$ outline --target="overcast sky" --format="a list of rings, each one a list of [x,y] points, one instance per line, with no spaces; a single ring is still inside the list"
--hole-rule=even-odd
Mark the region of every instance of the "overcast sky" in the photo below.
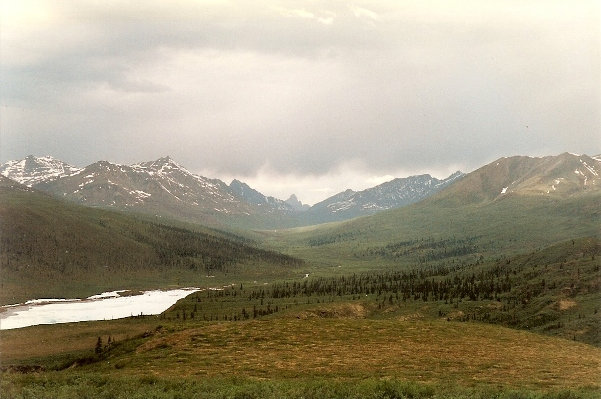
[[[592,155],[601,153],[601,121],[600,10],[598,1],[505,1],[375,1],[221,1],[28,1],[0,0],[0,162],[32,155],[50,155],[80,167],[101,159],[129,164],[169,155],[189,170],[210,177],[243,180],[264,193],[286,199],[293,192],[304,202],[313,203],[346,188],[363,189],[396,177],[428,172],[442,178],[457,170],[470,171],[503,155],[553,155],[567,151]]]

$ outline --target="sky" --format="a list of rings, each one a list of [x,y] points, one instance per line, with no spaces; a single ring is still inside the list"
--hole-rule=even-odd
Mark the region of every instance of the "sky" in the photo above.
[[[318,0],[239,0],[102,1],[70,0],[58,1],[0,0],[0,163],[30,155],[49,155],[80,167],[99,160],[131,164],[168,155],[192,172],[226,181],[236,178],[269,195],[284,199],[294,192],[302,202],[312,204],[345,189],[364,189],[394,178],[427,173],[442,179],[457,170],[468,172],[503,156],[521,155],[542,156],[566,152],[601,154],[601,79],[600,6],[598,1],[508,0],[490,1]]]

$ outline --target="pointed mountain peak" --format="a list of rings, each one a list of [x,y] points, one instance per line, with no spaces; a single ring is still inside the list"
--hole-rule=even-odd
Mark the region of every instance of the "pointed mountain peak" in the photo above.
[[[172,157],[168,155],[166,156],[158,158],[156,161],[153,162],[160,164],[168,164],[175,163],[175,161],[171,158]]]
[[[229,186],[232,191],[238,196],[251,203],[256,204],[263,203],[267,202],[267,198],[262,194],[256,190],[252,188],[245,183],[237,179],[233,179]]]
[[[310,208],[310,206],[306,204],[304,204],[299,200],[295,194],[291,194],[289,198],[285,201],[294,211],[301,211],[306,210]]]
[[[179,170],[189,175],[193,174],[175,161],[168,155],[167,156],[161,157],[153,161],[148,161],[139,163],[131,166],[138,169],[143,169],[155,173],[163,173],[168,172],[172,170]]]
[[[167,156],[161,157],[153,161],[150,161],[141,163],[142,165],[146,165],[155,168],[160,168],[166,165],[175,166],[179,167],[179,166],[168,154]]]
[[[450,175],[446,178],[442,180],[442,183],[446,185],[456,180],[460,179],[466,175],[466,174],[458,170]]]
[[[104,160],[101,160],[89,165],[84,169],[101,170],[110,170],[114,169],[120,165],[112,163],[108,161]]]

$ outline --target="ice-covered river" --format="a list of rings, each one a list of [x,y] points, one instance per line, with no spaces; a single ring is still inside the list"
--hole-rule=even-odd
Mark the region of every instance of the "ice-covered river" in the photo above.
[[[41,324],[52,324],[84,321],[116,319],[143,314],[148,315],[160,314],[181,299],[201,289],[195,288],[184,288],[182,289],[145,291],[139,295],[121,296],[125,291],[107,292],[81,300],[77,299],[40,299],[29,301],[23,304],[3,306],[0,313],[0,330],[19,328]]]

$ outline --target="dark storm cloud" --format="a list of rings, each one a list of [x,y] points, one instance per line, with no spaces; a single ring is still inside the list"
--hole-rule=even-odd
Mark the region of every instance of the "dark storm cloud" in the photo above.
[[[599,5],[595,2],[488,2],[436,3],[384,1],[339,2],[255,1],[123,2],[72,2],[6,4],[2,24],[1,161],[44,152],[81,165],[103,158],[128,164],[169,154],[192,170],[206,170],[221,175],[270,179],[337,174],[343,166],[368,175],[384,175],[400,171],[449,170],[451,164],[469,170],[500,156],[519,154],[543,155],[566,151],[600,153]]]

